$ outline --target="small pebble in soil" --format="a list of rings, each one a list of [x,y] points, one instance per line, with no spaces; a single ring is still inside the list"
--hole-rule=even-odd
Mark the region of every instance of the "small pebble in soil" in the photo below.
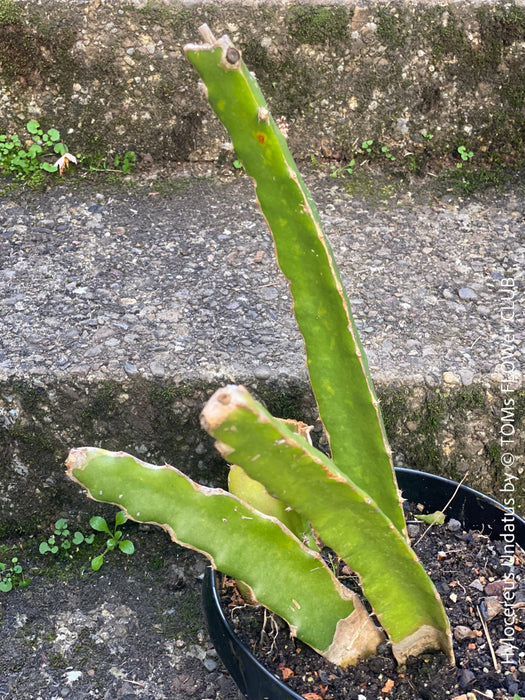
[[[457,520],[453,518],[452,518],[448,521],[447,525],[448,529],[453,532],[461,531],[462,527],[460,522]]]
[[[408,524],[407,527],[408,534],[410,538],[414,538],[418,536],[420,533],[420,528],[419,524]]]
[[[504,590],[511,590],[518,587],[516,586],[518,585],[515,581],[513,582],[509,579],[505,580],[499,580],[488,583],[485,587],[485,593],[489,596],[495,596],[502,597]]]
[[[484,599],[481,603],[480,608],[482,616],[486,621],[491,620],[498,615],[503,612],[503,606],[498,598],[494,596],[492,596]]]
[[[217,669],[217,664],[214,660],[210,658],[206,658],[203,663],[206,669],[210,672],[211,672]]]
[[[466,689],[469,684],[475,679],[475,674],[468,669],[460,669],[458,676],[458,680],[459,684],[462,689]]]
[[[473,639],[477,637],[476,633],[468,627],[463,625],[459,625],[454,628],[454,638],[458,641],[463,641],[467,639]]]
[[[509,660],[514,658],[514,649],[509,645],[505,644],[501,644],[495,651],[496,656],[503,659],[507,662]]]

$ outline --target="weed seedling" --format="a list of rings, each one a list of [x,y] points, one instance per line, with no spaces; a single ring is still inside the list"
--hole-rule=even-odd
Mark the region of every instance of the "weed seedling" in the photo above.
[[[395,161],[396,157],[392,154],[387,146],[382,146],[381,151],[387,159],[391,161]]]
[[[8,592],[15,587],[25,587],[30,584],[30,579],[24,577],[22,565],[19,562],[18,557],[13,557],[8,565],[0,562],[0,592]]]
[[[111,161],[107,156],[103,155],[93,156],[94,155],[80,156],[80,163],[91,172],[98,172],[117,173],[126,175],[133,171],[136,165],[136,153],[133,151],[128,151],[122,156],[116,155]]]
[[[39,552],[44,555],[49,553],[53,554],[57,554],[60,550],[67,551],[71,549],[72,545],[76,545],[77,547],[83,543],[90,544],[94,541],[95,534],[85,535],[79,531],[74,532],[72,536],[65,519],[61,518],[54,523],[54,532],[47,540],[40,543],[39,548]]]
[[[462,161],[467,162],[471,159],[474,155],[473,151],[467,151],[466,147],[464,146],[459,146],[457,150],[460,156]],[[457,163],[456,167],[459,169],[463,167],[463,162],[461,163]]]
[[[330,165],[331,173],[331,177],[336,178],[340,176],[344,178],[345,174],[353,174],[355,165],[355,161],[353,158],[350,162],[342,166],[337,167],[336,165]]]
[[[45,159],[51,157],[55,160],[57,156],[62,157],[67,153],[67,147],[61,140],[59,130],[52,128],[45,133],[36,120],[30,120],[25,126],[31,137],[33,142],[28,146],[23,145],[18,135],[9,136],[0,133],[0,170],[10,174],[17,180],[37,184],[43,181],[46,172],[55,173],[59,169],[57,163],[52,163]]]
[[[362,150],[371,156],[372,152],[372,151],[371,147],[375,141],[371,140],[364,140],[361,145]]]
[[[121,172],[125,175],[132,171],[135,167],[136,163],[136,153],[133,151],[128,151],[122,156],[115,156],[113,163],[114,169]]]
[[[90,519],[90,524],[92,528],[99,532],[107,533],[110,536],[106,542],[106,547],[103,553],[93,558],[91,562],[91,566],[94,571],[98,571],[104,562],[104,557],[108,552],[117,548],[125,554],[130,555],[134,553],[134,545],[129,539],[122,540],[122,531],[117,529],[127,521],[127,517],[122,510],[116,513],[114,529],[112,531],[104,518],[99,516],[95,516]]]

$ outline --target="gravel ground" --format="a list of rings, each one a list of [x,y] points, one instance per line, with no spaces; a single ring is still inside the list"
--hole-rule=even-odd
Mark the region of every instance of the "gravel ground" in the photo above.
[[[106,700],[174,700],[240,700],[241,696],[232,680],[224,670],[208,637],[200,605],[200,581],[205,565],[204,557],[170,543],[164,532],[142,532],[146,527],[127,524],[126,533],[136,545],[133,556],[109,555],[99,572],[91,572],[89,558],[100,552],[101,542],[91,550],[80,549],[72,561],[64,557],[39,555],[36,540],[28,539],[12,543],[30,581],[28,586],[0,594],[0,699],[5,700],[84,700],[91,697]]]
[[[118,379],[126,375],[197,377],[255,375],[262,379],[281,374],[297,377],[304,365],[302,342],[294,323],[288,290],[276,267],[270,237],[253,201],[252,187],[248,179],[180,178],[172,181],[171,194],[156,194],[158,181],[129,189],[105,186],[58,187],[47,193],[23,193],[0,198],[0,320],[0,377],[28,375],[108,377]],[[343,182],[312,173],[308,178],[342,271],[374,375],[380,380],[427,381],[434,384],[447,380],[468,384],[477,379],[497,378],[498,339],[503,336],[501,278],[511,276],[518,282],[525,253],[525,198],[521,184],[501,194],[487,194],[464,200],[453,194],[397,192],[386,201],[346,194]],[[523,308],[517,305],[512,323],[518,356],[525,352]]]

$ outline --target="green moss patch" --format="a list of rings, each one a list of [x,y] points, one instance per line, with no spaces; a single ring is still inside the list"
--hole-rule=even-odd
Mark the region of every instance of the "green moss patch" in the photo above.
[[[390,50],[399,49],[407,44],[409,33],[409,28],[407,25],[407,18],[406,13],[398,11],[400,10],[393,7],[388,9],[380,10],[377,15],[377,35],[381,42]]]
[[[350,17],[346,7],[315,7],[307,5],[294,5],[289,9],[287,21],[289,34],[296,43],[315,45],[345,41],[348,37],[348,29]]]
[[[69,53],[75,38],[75,33],[66,23],[59,25],[49,25],[41,21],[37,15],[29,16],[27,24],[20,8],[9,0],[0,0],[0,60],[2,80],[9,85],[18,82],[24,85],[38,85],[52,73],[63,91],[68,87],[74,78],[73,63]]]
[[[0,26],[6,27],[5,26],[14,24],[18,23],[21,18],[22,13],[20,7],[15,3],[11,0],[0,0]]]
[[[468,424],[472,415],[484,415],[488,410],[488,399],[484,389],[479,384],[447,390],[443,388],[427,389],[417,402],[416,409],[410,389],[403,387],[388,387],[379,392],[385,427],[394,450],[398,450],[406,457],[408,466],[426,471],[427,470],[453,478],[459,478],[457,463],[461,456],[461,446],[468,437]],[[445,451],[443,443],[443,431],[453,434],[457,446],[450,454]]]

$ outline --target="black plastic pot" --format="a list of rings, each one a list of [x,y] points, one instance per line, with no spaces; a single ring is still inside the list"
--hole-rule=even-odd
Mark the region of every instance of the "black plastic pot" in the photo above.
[[[220,607],[217,586],[217,575],[210,567],[206,572],[203,588],[203,603],[211,639],[221,659],[242,692],[248,700],[303,700],[300,696],[291,690],[263,666],[237,637]],[[447,517],[459,520],[466,529],[479,529],[494,539],[504,532],[503,518],[508,511],[498,502],[468,487],[462,485],[447,510]],[[398,484],[405,498],[412,502],[422,503],[428,512],[442,509],[452,496],[458,485],[453,481],[433,475],[406,469],[396,469]],[[525,520],[515,514],[514,518],[515,532],[515,542],[525,549]]]

